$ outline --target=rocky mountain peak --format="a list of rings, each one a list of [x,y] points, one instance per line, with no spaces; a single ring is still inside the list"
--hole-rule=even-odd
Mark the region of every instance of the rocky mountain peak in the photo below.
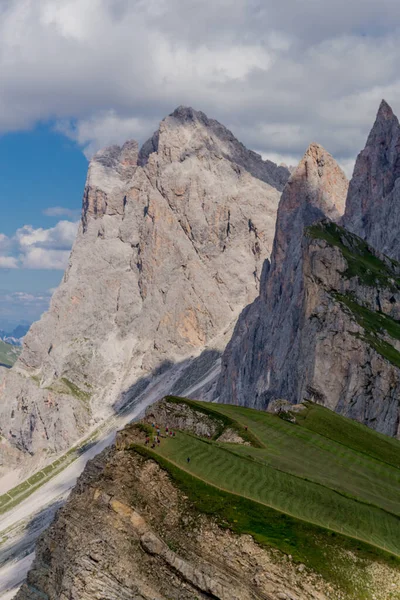
[[[129,140],[121,146],[116,145],[112,145],[101,150],[94,154],[89,164],[88,177],[88,181],[89,185],[96,185],[100,187],[104,184],[104,176],[118,175],[124,181],[128,180],[133,174],[137,166],[139,149],[137,141],[133,140]]]
[[[399,121],[386,101],[382,100],[375,122],[369,135],[364,150],[358,155],[349,189],[344,220],[346,227],[367,241],[378,250],[400,260],[400,244],[398,240],[398,229],[400,221],[400,128]]]
[[[212,358],[201,363],[215,374],[206,381],[210,387],[218,370],[217,357],[240,310],[258,295],[263,261],[270,256],[281,188],[289,176],[288,172],[247,149],[221,124],[190,108],[181,107],[162,121],[158,130],[139,152],[137,142],[129,141],[122,146],[112,146],[97,153],[90,162],[83,200],[83,217],[63,281],[55,293],[49,310],[27,335],[21,358],[15,368],[5,375],[0,397],[8,400],[0,403],[0,432],[8,440],[7,451],[18,448],[33,455],[36,461],[46,461],[44,448],[59,452],[127,402],[146,397],[148,386],[158,385],[159,377],[172,386],[178,374],[184,391],[186,372],[195,358],[204,352]],[[3,461],[6,470],[12,463],[7,459]]]
[[[335,160],[323,147],[316,143],[311,143],[298,166],[290,177],[282,195],[278,210],[276,230],[272,260],[278,264],[283,262],[286,256],[290,261],[296,253],[293,246],[300,247],[304,228],[321,219],[327,218],[337,221],[343,215],[348,184],[347,178]]]
[[[113,145],[99,151],[92,157],[89,165],[83,199],[82,221],[84,232],[87,228],[87,221],[90,216],[97,218],[101,217],[105,214],[121,213],[123,209],[123,193],[127,184],[132,178],[137,170],[139,150],[136,140],[130,140],[121,146]]]
[[[238,168],[242,167],[253,176],[276,188],[278,191],[282,191],[290,175],[288,168],[284,166],[278,166],[271,161],[265,160],[258,154],[246,148],[233,134],[230,130],[216,120],[208,118],[203,112],[197,111],[190,107],[180,106],[162,121],[159,128],[148,141],[144,144],[139,153],[139,165],[144,166],[148,163],[151,154],[156,153],[166,161],[174,162],[178,161],[182,162],[195,155],[203,160],[210,155],[216,158],[229,160]]]
[[[380,122],[385,121],[396,120],[397,122],[397,117],[395,116],[391,107],[386,101],[385,99],[382,99],[377,113],[376,121]]]

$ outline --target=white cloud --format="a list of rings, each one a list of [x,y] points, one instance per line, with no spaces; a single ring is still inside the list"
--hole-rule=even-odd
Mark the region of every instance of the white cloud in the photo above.
[[[11,330],[19,323],[23,321],[31,322],[38,319],[43,312],[48,309],[51,296],[48,292],[41,292],[37,293],[21,291],[9,292],[0,289],[0,309],[2,329]]]
[[[59,221],[55,227],[49,229],[39,228],[35,229],[30,225],[25,225],[16,231],[15,238],[21,250],[30,247],[36,247],[60,250],[70,249],[75,238],[79,222],[63,221]]]
[[[10,269],[14,269],[18,268],[18,261],[15,257],[9,256],[0,256],[0,269],[5,269],[3,268]]]
[[[44,215],[50,217],[65,217],[76,220],[80,214],[80,210],[76,210],[58,206],[50,207],[42,211]]]
[[[31,247],[27,249],[26,253],[22,255],[20,259],[21,263],[21,268],[34,269],[46,269],[63,270],[67,267],[70,251],[51,250],[38,247]]]
[[[131,117],[119,117],[114,109],[95,114],[87,119],[82,119],[75,123],[67,120],[59,121],[56,125],[55,129],[70,138],[76,141],[84,150],[85,156],[89,159],[100,149],[112,143],[121,145],[129,139],[144,139],[150,135],[156,128],[158,124],[157,119],[150,120]]]
[[[41,228],[34,228],[30,225],[25,225],[17,230],[15,234],[10,238],[0,233],[0,268],[50,269],[57,270],[64,270],[67,265],[71,247],[75,239],[78,226],[78,222],[64,221],[60,221],[52,228],[47,229]]]
[[[395,110],[400,108],[400,45],[397,40],[400,23],[400,3],[396,0],[336,0],[287,0],[283,3],[271,0],[86,0],[15,0],[0,4],[0,131],[28,127],[40,120],[55,119],[60,129],[78,142],[88,157],[101,146],[135,137],[142,141],[151,134],[158,121],[180,104],[192,105],[231,127],[244,143],[263,152],[301,156],[311,141],[318,141],[343,163],[354,158],[363,145],[381,98],[385,97]]]

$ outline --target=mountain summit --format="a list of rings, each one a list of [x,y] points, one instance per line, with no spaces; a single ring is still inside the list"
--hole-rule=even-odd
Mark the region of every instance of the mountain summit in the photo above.
[[[257,295],[263,260],[270,255],[280,190],[290,173],[248,150],[221,124],[190,108],[181,107],[161,122],[159,129],[140,150],[135,140],[97,152],[90,163],[83,199],[82,220],[63,281],[55,293],[49,310],[26,336],[21,357],[13,370],[3,376],[0,414],[1,432],[8,442],[2,445],[9,465],[15,448],[32,454],[39,463],[45,462],[52,453],[67,449],[74,441],[122,406],[142,394],[147,387],[175,365],[175,376],[170,378],[170,386],[184,368],[210,344],[214,350],[224,346],[218,337],[229,329],[241,309]]]
[[[311,144],[286,185],[279,205],[271,264],[266,263],[259,297],[243,311],[236,326],[234,334],[224,354],[218,390],[222,402],[242,404],[259,408],[267,406],[270,400],[278,398],[298,399],[302,385],[301,380],[304,375],[301,355],[303,344],[301,327],[308,295],[303,281],[307,258],[304,253],[304,229],[326,218],[339,220],[343,213],[348,184],[346,177],[331,155],[317,144]]]
[[[400,221],[400,126],[397,118],[388,104],[382,99],[375,122],[369,136],[364,150],[358,155],[349,189],[344,220],[344,226],[364,239],[378,250],[398,260],[400,259],[400,244],[398,238],[398,225]]]
[[[294,404],[308,398],[389,435],[400,437],[398,397],[400,393],[400,265],[382,252],[396,258],[400,256],[398,236],[399,144],[399,125],[389,106],[383,102],[364,151],[359,155],[348,193],[344,222],[348,229],[340,226],[347,186],[344,176],[331,157],[317,146],[312,145],[284,189],[278,211],[275,239],[270,268],[266,267],[259,297],[243,311],[222,359],[222,371],[218,386],[220,401],[265,409],[274,400],[282,398]]]

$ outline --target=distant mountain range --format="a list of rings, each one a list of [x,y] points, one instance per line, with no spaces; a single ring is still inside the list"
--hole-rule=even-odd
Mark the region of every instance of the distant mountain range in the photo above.
[[[0,339],[5,342],[12,345],[17,346],[22,346],[22,341],[24,337],[27,333],[30,327],[30,324],[19,324],[11,332],[7,332],[0,328]]]

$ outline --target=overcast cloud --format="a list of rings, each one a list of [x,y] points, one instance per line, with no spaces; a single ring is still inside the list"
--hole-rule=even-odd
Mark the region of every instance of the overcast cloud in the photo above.
[[[158,121],[180,104],[191,105],[224,123],[247,145],[270,157],[291,162],[298,160],[311,140],[322,143],[350,171],[357,152],[362,148],[382,96],[396,109],[400,107],[400,46],[399,42],[400,4],[399,0],[280,0],[45,0],[0,0],[0,132],[32,127],[38,120],[55,120],[57,128],[78,141],[88,156],[101,146],[135,136],[142,142],[151,134]]]

